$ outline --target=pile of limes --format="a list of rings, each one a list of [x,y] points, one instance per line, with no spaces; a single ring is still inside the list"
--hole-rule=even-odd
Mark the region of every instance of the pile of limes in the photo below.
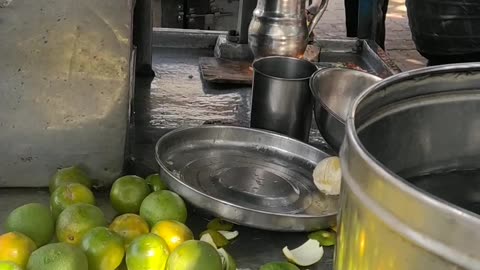
[[[111,222],[106,218],[102,210],[96,206],[96,200],[92,190],[93,182],[84,171],[77,167],[69,167],[58,170],[52,178],[49,188],[51,194],[50,207],[37,203],[26,204],[13,210],[6,219],[4,226],[6,233],[0,236],[0,270],[114,270],[118,269],[139,270],[227,270],[236,269],[235,261],[224,249],[230,238],[239,234],[231,231],[232,227],[227,223],[214,221],[201,236],[204,241],[195,240],[192,232],[185,224],[187,217],[187,209],[182,197],[169,190],[157,173],[144,179],[133,175],[124,176],[116,180],[110,190],[110,203],[118,214]]]

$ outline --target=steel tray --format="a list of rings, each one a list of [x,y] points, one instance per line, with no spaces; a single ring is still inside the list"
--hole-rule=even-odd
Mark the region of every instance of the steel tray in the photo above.
[[[156,145],[156,158],[160,168],[160,173],[170,188],[195,206],[234,223],[258,228],[279,231],[309,231],[334,226],[338,207],[338,196],[326,196],[313,185],[312,173],[317,163],[329,155],[316,148],[285,136],[266,131],[240,127],[206,125],[198,127],[177,129],[163,136]]]

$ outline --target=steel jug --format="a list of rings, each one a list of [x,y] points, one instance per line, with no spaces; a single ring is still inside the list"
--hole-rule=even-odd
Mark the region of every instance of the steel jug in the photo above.
[[[320,19],[324,12],[328,4],[328,0],[313,0],[319,2],[317,13],[309,23],[307,22],[306,9],[306,0],[258,0],[249,28],[249,44],[256,59],[267,56],[283,56],[300,57],[304,54],[308,41],[309,36]]]

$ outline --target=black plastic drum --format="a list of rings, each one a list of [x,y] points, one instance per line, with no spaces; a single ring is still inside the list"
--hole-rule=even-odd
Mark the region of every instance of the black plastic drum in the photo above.
[[[460,1],[444,0],[407,0],[406,3],[413,39],[419,52],[424,55],[460,55],[480,53],[480,1],[476,0],[464,0]]]

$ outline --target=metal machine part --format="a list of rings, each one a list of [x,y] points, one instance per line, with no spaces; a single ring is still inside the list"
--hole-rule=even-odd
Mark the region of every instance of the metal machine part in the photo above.
[[[160,175],[167,183],[169,187],[195,206],[237,224],[277,231],[309,231],[328,228],[336,224],[336,215],[338,207],[338,196],[327,196],[321,193],[313,183],[312,172],[316,165],[328,155],[316,148],[285,136],[271,132],[240,127],[204,125],[200,127],[177,129],[163,136],[156,145],[156,159],[160,166]]]
[[[57,168],[75,165],[85,167],[92,177],[99,180],[99,185],[108,185],[122,173],[123,169],[132,90],[134,61],[132,57],[132,25],[133,3],[129,0],[88,0],[84,1],[66,0],[17,0],[4,8],[0,8],[0,36],[4,37],[0,45],[1,58],[0,65],[0,126],[2,131],[0,138],[0,187],[30,187],[47,186],[50,178]]]
[[[133,43],[136,47],[136,74],[142,76],[153,76],[155,75],[152,69],[152,30],[153,25],[152,21],[153,19],[152,4],[152,0],[136,0],[135,4],[134,13],[133,36]]]
[[[227,30],[236,29],[237,18],[239,7],[239,0],[155,0],[154,3],[155,20],[154,27],[175,28],[209,30]]]
[[[240,0],[240,2],[239,7],[240,5],[237,27],[237,33],[239,38],[238,41],[239,44],[248,44],[248,29],[252,18],[253,12],[257,5],[257,0]]]
[[[343,68],[325,68],[317,71],[310,79],[310,89],[315,100],[314,105],[315,119],[318,127],[323,137],[338,154],[345,135],[345,125],[347,117],[347,113],[351,103],[366,89],[382,79],[366,72]]]
[[[402,73],[381,81],[362,93],[355,101],[348,114],[346,137],[340,154],[343,174],[338,245],[336,249],[335,269],[436,269],[440,270],[455,269],[480,269],[480,254],[478,250],[480,220],[478,180],[480,141],[478,134],[478,114],[480,107],[480,64],[459,64],[425,69]]]

